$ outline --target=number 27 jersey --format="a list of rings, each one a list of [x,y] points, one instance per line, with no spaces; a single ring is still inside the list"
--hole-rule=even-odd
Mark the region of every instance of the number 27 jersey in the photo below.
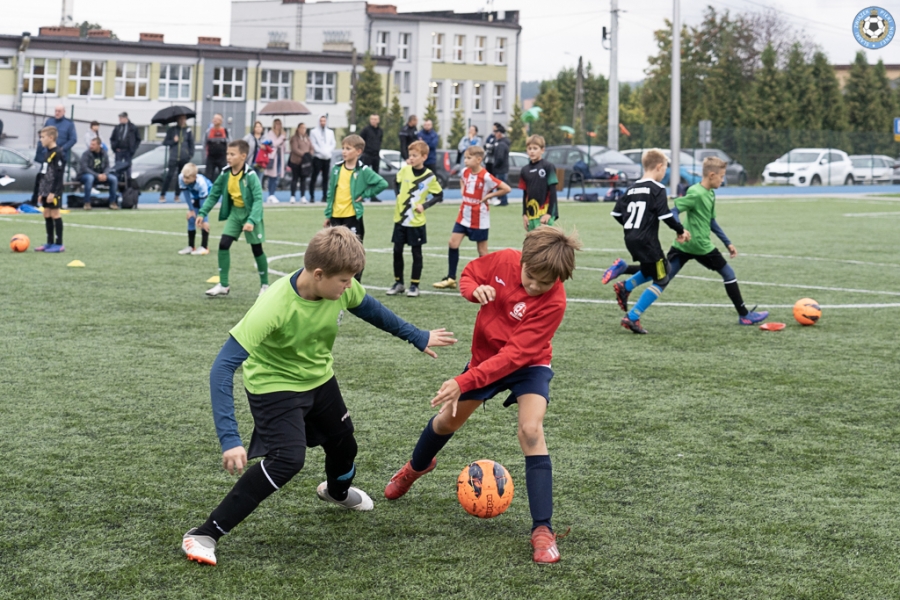
[[[634,260],[641,263],[653,263],[665,257],[659,241],[659,222],[673,216],[667,202],[667,194],[665,186],[653,179],[642,179],[630,186],[618,200],[611,214],[623,225],[625,243]]]

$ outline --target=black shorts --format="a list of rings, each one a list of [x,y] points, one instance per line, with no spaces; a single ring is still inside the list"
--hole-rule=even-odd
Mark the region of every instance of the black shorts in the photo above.
[[[404,226],[399,223],[395,223],[392,239],[392,244],[403,244],[411,246],[420,246],[427,243],[426,226],[424,225],[417,227]]]
[[[317,388],[303,392],[285,391],[256,395],[247,391],[254,427],[248,452],[248,458],[262,457],[280,448],[295,447],[313,447],[321,445],[331,439],[353,434],[354,429],[348,410],[345,405],[335,377],[329,381]]]
[[[361,242],[363,242],[365,233],[363,218],[352,217],[338,218],[332,217],[330,220],[332,228],[340,226],[346,227],[354,233]]]
[[[727,261],[717,248],[704,255],[698,255],[686,253],[672,246],[669,251],[667,257],[670,262],[674,262],[677,259],[682,266],[691,260],[695,260],[708,269],[712,271],[718,272],[727,265]]]
[[[666,258],[662,258],[657,261],[650,263],[640,263],[640,272],[644,275],[653,279],[654,283],[661,285],[668,284],[670,268],[669,262]]]
[[[507,407],[517,402],[519,396],[527,394],[536,394],[545,398],[549,404],[550,399],[549,390],[549,384],[555,374],[550,367],[541,365],[521,368],[506,376],[484,387],[461,393],[460,400],[476,400],[485,401],[504,391],[510,391],[510,394],[504,402],[503,406]],[[468,363],[463,373],[469,369]]]
[[[472,228],[464,226],[459,223],[454,223],[452,231],[453,234],[460,233],[468,237],[469,240],[473,242],[488,241],[489,229],[484,229]]]
[[[57,209],[61,208],[60,197],[55,195],[52,201],[49,200],[49,196],[41,196],[39,199],[40,206],[50,209]]]

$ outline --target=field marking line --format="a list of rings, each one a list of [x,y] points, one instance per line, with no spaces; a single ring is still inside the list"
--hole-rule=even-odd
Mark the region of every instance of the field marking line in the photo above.
[[[857,213],[846,213],[841,216],[845,217],[886,217],[884,216],[896,217],[900,216],[900,211],[890,211],[888,212],[879,212]]]

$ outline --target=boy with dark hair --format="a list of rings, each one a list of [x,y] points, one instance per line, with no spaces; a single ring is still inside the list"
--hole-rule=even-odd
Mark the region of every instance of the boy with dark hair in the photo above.
[[[226,158],[230,168],[221,173],[214,183],[212,191],[197,213],[202,229],[208,232],[210,227],[206,217],[221,198],[223,202],[219,214],[219,221],[225,221],[218,253],[218,262],[220,282],[205,292],[208,297],[227,295],[230,291],[229,279],[230,263],[230,246],[243,233],[254,255],[260,279],[260,296],[268,289],[268,262],[262,247],[264,239],[263,204],[261,184],[255,171],[247,165],[248,143],[242,139],[228,143]]]
[[[488,253],[488,236],[490,223],[489,200],[509,193],[511,187],[483,169],[484,149],[480,146],[470,146],[464,151],[464,169],[460,177],[460,185],[462,193],[462,203],[450,237],[448,255],[448,276],[432,285],[439,289],[452,289],[457,287],[456,276],[459,259],[459,248],[464,236],[476,243],[478,255],[483,256]]]
[[[304,466],[307,447],[323,446],[327,480],[317,487],[318,498],[350,510],[366,511],[374,509],[371,497],[351,484],[356,474],[355,459],[357,452],[354,428],[334,375],[332,349],[344,310],[408,342],[431,357],[437,357],[430,348],[454,344],[453,334],[443,329],[424,331],[402,320],[369,295],[353,277],[365,267],[365,253],[361,243],[347,228],[335,227],[320,231],[310,242],[304,255],[304,268],[275,282],[231,331],[210,372],[210,390],[216,430],[221,445],[223,467],[231,474],[243,472],[249,458],[264,457],[261,461],[248,468],[202,526],[190,529],[183,537],[182,550],[190,560],[215,566],[217,541],[250,515],[264,499],[287,484]],[[234,413],[233,376],[240,365],[254,425],[248,452],[242,445]]]
[[[177,253],[181,255],[209,255],[208,245],[209,231],[201,226],[201,244],[199,249],[196,245],[196,225],[197,215],[203,203],[208,197],[212,189],[213,185],[208,178],[198,172],[198,167],[192,163],[187,163],[183,168],[178,180],[178,189],[186,192],[186,201],[188,205],[187,218],[188,246]],[[202,221],[208,221],[208,217],[204,217]]]
[[[394,217],[395,224],[392,239],[393,247],[394,285],[385,293],[392,296],[406,292],[406,297],[418,297],[421,274],[423,266],[422,246],[427,243],[425,210],[443,200],[442,188],[435,174],[424,164],[429,155],[429,145],[421,139],[410,144],[407,164],[402,167],[396,176],[396,190],[397,194]],[[404,269],[403,251],[406,244],[411,247],[413,259],[410,287],[406,290],[403,283]],[[425,200],[430,193],[431,199]]]
[[[564,316],[567,301],[563,282],[571,277],[575,267],[575,251],[582,246],[575,235],[568,236],[556,227],[543,227],[526,234],[522,251],[507,248],[476,259],[467,265],[459,281],[463,298],[481,305],[475,323],[470,360],[462,374],[444,382],[430,405],[441,408],[425,427],[413,451],[411,460],[392,477],[385,490],[385,497],[393,501],[402,497],[417,479],[435,468],[437,454],[464,423],[485,401],[503,392],[511,392],[503,406],[518,405],[518,438],[525,457],[527,491],[532,519],[533,561],[540,563],[557,563],[560,557],[551,525],[552,509],[552,467],[543,431],[543,420],[549,401],[549,383],[553,376],[550,366],[552,351],[551,341]]]
[[[554,225],[558,218],[557,197],[557,186],[558,182],[555,166],[543,158],[545,139],[539,135],[531,135],[526,142],[526,151],[531,162],[521,169],[518,187],[523,190],[523,224],[526,232],[533,230],[542,225]]]
[[[47,238],[47,244],[34,248],[38,252],[60,253],[66,251],[63,242],[63,223],[60,212],[62,197],[65,158],[57,145],[58,132],[56,127],[50,126],[40,129],[40,142],[44,152],[44,159],[41,167],[37,192],[39,203],[43,209]]]

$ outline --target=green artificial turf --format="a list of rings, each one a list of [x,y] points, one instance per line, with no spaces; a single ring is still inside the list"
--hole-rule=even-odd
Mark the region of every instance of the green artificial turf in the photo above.
[[[324,479],[323,452],[312,449],[303,472],[221,542],[215,569],[187,562],[179,551],[181,534],[203,521],[235,481],[223,471],[209,404],[208,370],[228,331],[253,303],[259,285],[249,247],[241,241],[232,248],[232,294],[208,300],[206,279],[216,274],[215,250],[207,257],[178,256],[185,243],[183,211],[149,210],[65,214],[65,255],[0,253],[0,458],[0,598],[511,598],[897,598],[900,594],[898,355],[900,280],[897,229],[900,203],[886,199],[769,199],[719,202],[718,220],[743,255],[732,261],[748,305],[758,304],[788,326],[778,334],[740,326],[717,275],[692,262],[641,320],[651,335],[637,336],[621,328],[611,286],[600,285],[601,270],[626,252],[609,204],[563,204],[561,226],[578,228],[585,245],[574,280],[567,284],[570,305],[554,342],[552,400],[544,426],[554,465],[555,527],[573,532],[559,544],[563,562],[542,568],[531,563],[524,461],[517,442],[515,412],[496,399],[477,412],[440,455],[438,467],[398,502],[385,501],[381,492],[392,473],[403,464],[431,413],[427,400],[466,364],[477,307],[449,294],[427,294],[415,299],[372,293],[402,317],[424,328],[448,327],[461,341],[434,361],[352,316],[345,316],[334,350],[335,370],[355,423],[360,447],[356,484],[375,499],[374,512],[348,514],[315,499],[315,486]],[[465,463],[482,457],[498,460],[511,471],[517,494],[508,512],[488,522],[469,517],[455,499],[455,478]],[[303,264],[298,254],[323,221],[321,207],[265,209],[271,268],[289,273]],[[391,284],[391,206],[371,206],[366,211],[368,262],[363,283],[383,288]],[[457,208],[440,205],[429,210],[424,287],[446,275],[446,242]],[[491,248],[519,246],[523,235],[519,208],[492,210]],[[43,242],[43,220],[36,216],[0,217],[0,240],[25,232],[35,246]],[[813,328],[793,322],[790,305],[808,295],[824,305],[822,321]],[[242,435],[248,442],[252,423],[237,375],[236,407]],[[475,257],[474,246],[466,241],[462,256]],[[214,248],[222,227],[213,220]],[[87,267],[66,268],[76,258]]]

